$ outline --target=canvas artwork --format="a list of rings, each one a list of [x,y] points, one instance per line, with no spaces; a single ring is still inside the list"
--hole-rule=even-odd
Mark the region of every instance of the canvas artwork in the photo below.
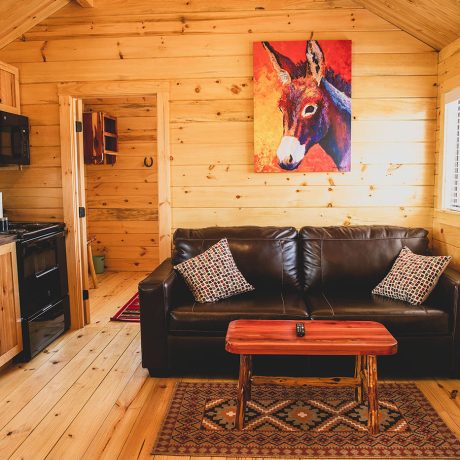
[[[256,42],[254,46],[254,158],[256,172],[317,172],[350,171],[351,163],[351,40],[309,40],[300,41]]]

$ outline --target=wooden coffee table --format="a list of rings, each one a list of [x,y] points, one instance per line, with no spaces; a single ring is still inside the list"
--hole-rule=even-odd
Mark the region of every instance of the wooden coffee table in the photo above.
[[[355,400],[362,404],[364,388],[368,391],[368,423],[369,433],[377,434],[379,429],[377,378],[377,355],[391,355],[397,353],[397,341],[381,323],[366,321],[331,321],[315,320],[301,321],[305,328],[305,337],[296,337],[296,320],[238,320],[230,323],[226,338],[226,351],[240,355],[240,365],[235,428],[239,430],[243,429],[244,417],[247,400],[251,400],[251,384],[313,385],[318,386],[353,386],[355,390]],[[253,355],[352,355],[356,356],[354,377],[310,378],[252,376],[252,359]]]

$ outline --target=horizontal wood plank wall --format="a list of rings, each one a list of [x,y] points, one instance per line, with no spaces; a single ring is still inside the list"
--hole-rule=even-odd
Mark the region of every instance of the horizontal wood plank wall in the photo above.
[[[436,193],[435,202],[437,206],[434,213],[433,228],[433,246],[436,253],[452,255],[453,257],[451,264],[460,270],[460,213],[442,211],[440,198],[441,194],[440,174],[442,150],[441,136],[443,135],[443,127],[441,121],[441,115],[442,107],[438,107],[438,115],[436,153],[437,162],[436,177]],[[438,76],[439,82],[439,90],[438,105],[440,106],[442,102],[442,94],[460,86],[460,38],[440,51],[439,55],[439,72]]]
[[[151,269],[158,264],[158,204],[156,138],[156,97],[125,97],[113,98],[84,99],[84,111],[103,111],[118,118],[119,154],[115,165],[85,165],[88,234],[97,237],[92,250],[95,255],[104,255],[106,268],[110,271],[145,271]],[[148,169],[143,163],[146,157],[148,165],[151,159],[154,165]]]
[[[20,67],[24,112],[32,118],[32,166],[22,173],[2,174],[0,180],[7,182],[5,204],[16,208],[15,213],[28,217],[57,218],[61,217],[59,160],[56,154],[59,138],[56,84],[61,81],[85,81],[163,79],[171,82],[172,217],[174,228],[219,225],[269,225],[396,224],[431,228],[433,213],[434,164],[437,82],[437,54],[433,49],[349,0],[232,0],[224,2],[184,2],[180,0],[97,0],[94,8],[86,9],[70,4],[25,34],[22,41],[16,41],[0,52],[0,58]],[[311,38],[321,39],[351,39],[353,43],[353,81],[352,172],[343,174],[253,174],[253,127],[252,42],[256,40],[295,40]],[[145,185],[121,170],[126,181],[133,181],[140,187]],[[106,211],[105,220],[111,221],[114,216]]]

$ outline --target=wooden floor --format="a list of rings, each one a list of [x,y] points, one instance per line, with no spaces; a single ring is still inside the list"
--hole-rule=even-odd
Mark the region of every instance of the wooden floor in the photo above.
[[[109,322],[109,317],[136,292],[138,281],[144,277],[145,273],[106,273],[100,277],[100,287],[90,292],[92,307],[92,324],[81,330],[69,332],[28,363],[20,365],[11,365],[0,372],[0,458],[29,459],[129,459],[148,458],[170,396],[177,379],[151,379],[141,365],[139,324]],[[418,380],[418,385],[451,429],[460,437],[460,393],[460,380]]]

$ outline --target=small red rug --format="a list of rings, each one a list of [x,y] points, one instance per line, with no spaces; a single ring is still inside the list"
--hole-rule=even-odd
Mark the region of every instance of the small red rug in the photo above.
[[[140,312],[139,297],[137,292],[124,306],[120,308],[114,316],[110,318],[111,321],[134,322],[140,322]]]

